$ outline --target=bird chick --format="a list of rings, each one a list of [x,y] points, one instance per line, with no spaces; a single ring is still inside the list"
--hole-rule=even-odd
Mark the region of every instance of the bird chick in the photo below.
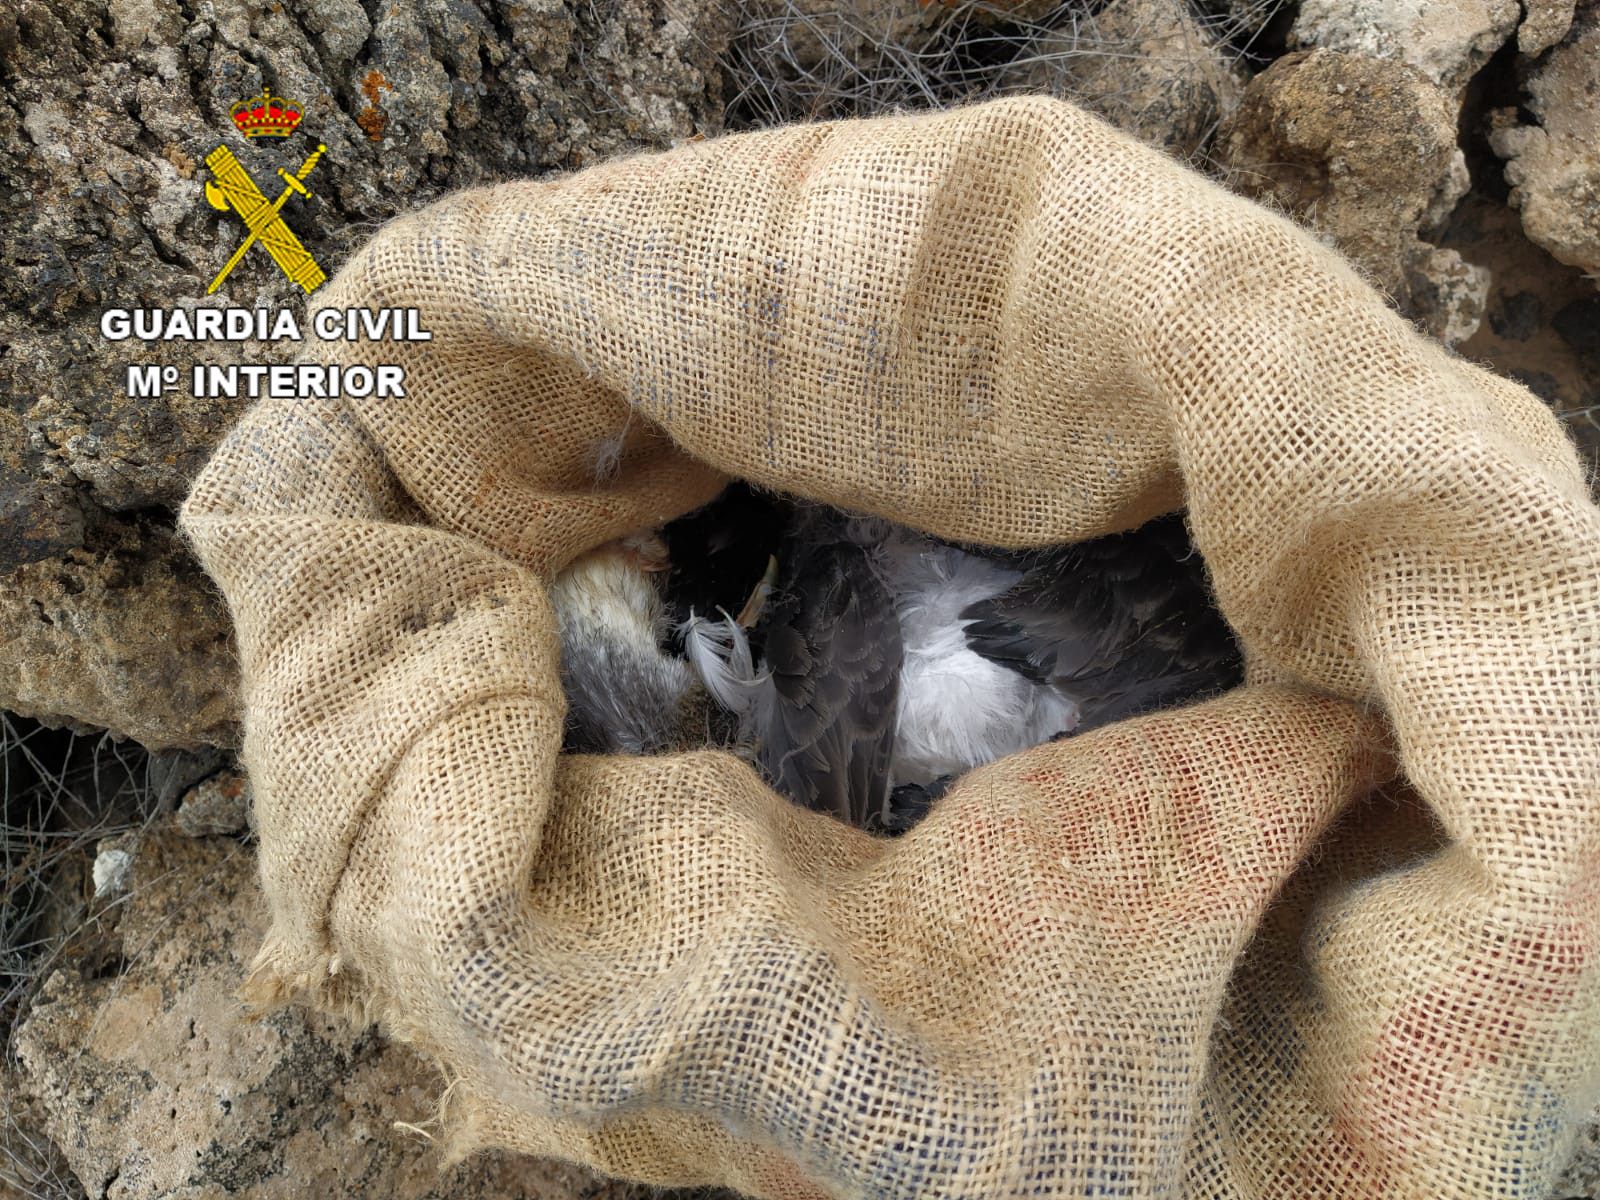
[[[553,580],[549,590],[562,645],[561,676],[568,703],[566,748],[585,752],[645,754],[680,747],[694,719],[702,689],[687,662],[661,649],[668,627],[662,597],[653,578],[668,568],[666,546],[657,535],[644,533],[608,543],[576,559]]]
[[[780,792],[860,825],[894,833],[910,826],[953,778],[979,765],[1055,737],[1222,690],[1238,681],[1239,657],[1231,633],[1210,603],[1202,565],[1178,516],[1164,517],[1126,534],[1025,554],[958,546],[885,522],[810,504],[794,507],[777,554],[781,564],[770,604],[752,632],[733,619],[690,619],[684,633],[689,660],[715,700],[736,715],[765,772]]]

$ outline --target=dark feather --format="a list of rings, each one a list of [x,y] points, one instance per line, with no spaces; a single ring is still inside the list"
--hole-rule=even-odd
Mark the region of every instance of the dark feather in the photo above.
[[[953,776],[945,775],[926,784],[909,783],[898,785],[892,789],[887,803],[881,814],[871,814],[866,827],[870,830],[890,836],[898,836],[910,830],[930,812],[934,803],[940,798],[954,781]]]
[[[671,565],[663,586],[669,628],[677,628],[692,615],[714,618],[720,608],[735,615],[765,571],[769,557],[777,552],[789,509],[788,502],[736,480],[709,504],[665,526],[661,533],[669,551]]]
[[[775,712],[760,746],[761,762],[779,790],[804,803],[859,825],[884,807],[888,791],[903,646],[892,597],[876,560],[876,543],[882,539],[875,525],[823,507],[796,508],[781,548],[778,580],[761,626],[765,636],[765,666],[771,671],[777,694]]]
[[[1201,558],[1191,545],[1181,515],[1173,514],[1150,522],[1136,530],[1042,552],[1032,558],[1023,579],[1003,594],[963,609],[967,641],[974,651],[1031,679],[1058,688],[1080,702],[1080,732],[1127,717],[1225,690],[1238,682],[1242,665],[1236,641],[1211,601]]]

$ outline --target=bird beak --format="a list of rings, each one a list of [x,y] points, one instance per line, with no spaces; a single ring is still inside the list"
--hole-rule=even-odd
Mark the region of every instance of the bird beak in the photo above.
[[[764,573],[735,619],[736,623],[742,628],[747,629],[753,628],[759,621],[776,581],[778,570],[778,562],[775,556],[769,555],[767,567]]]

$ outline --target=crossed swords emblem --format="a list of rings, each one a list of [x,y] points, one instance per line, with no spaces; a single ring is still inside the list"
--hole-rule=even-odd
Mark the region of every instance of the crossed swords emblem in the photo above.
[[[205,160],[214,178],[204,183],[207,201],[218,211],[234,210],[243,220],[249,234],[206,290],[214,294],[252,245],[259,241],[290,281],[309,293],[324,282],[327,276],[280,216],[284,204],[295,194],[309,198],[311,192],[303,185],[327,147],[321,144],[305,160],[295,175],[280,167],[278,174],[287,184],[274,202],[267,199],[227,146],[219,145]]]

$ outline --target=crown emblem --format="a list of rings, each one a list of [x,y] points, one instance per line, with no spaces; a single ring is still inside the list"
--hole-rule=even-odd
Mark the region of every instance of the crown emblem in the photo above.
[[[267,137],[287,137],[296,129],[302,118],[302,108],[299,102],[273,95],[265,87],[262,93],[237,102],[231,107],[230,114],[235,124],[246,138]]]

